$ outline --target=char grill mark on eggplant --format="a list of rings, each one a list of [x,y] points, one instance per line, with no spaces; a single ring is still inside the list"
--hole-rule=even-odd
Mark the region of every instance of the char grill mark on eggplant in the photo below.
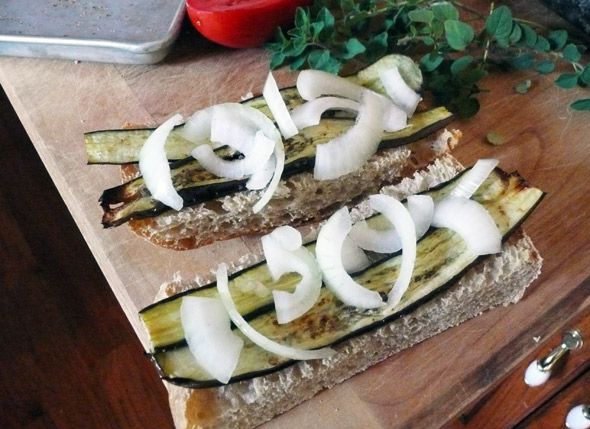
[[[153,199],[147,190],[142,178],[138,178],[119,186],[105,190],[99,200],[103,209],[103,227],[112,227],[120,225],[132,219],[141,219],[155,216],[168,210],[167,206]],[[184,206],[189,206],[245,190],[246,179],[230,180],[219,178],[203,169],[195,159],[187,158],[171,164],[171,173],[174,186],[184,201]],[[348,119],[325,119],[317,126],[307,128],[285,142],[286,159],[283,179],[312,169],[315,161],[315,150],[318,144],[324,143],[341,134],[354,123]],[[416,114],[409,122],[409,126],[401,131],[385,133],[379,148],[383,149],[401,146],[421,139],[448,125],[453,119],[453,115],[443,107]],[[219,155],[229,159],[238,155],[225,149]]]
[[[399,317],[449,287],[469,268],[482,259],[472,255],[458,235],[447,229],[431,229],[419,242],[416,266],[411,285],[396,309],[359,310],[343,305],[327,288],[323,288],[318,302],[306,315],[286,325],[277,325],[272,305],[272,296],[260,298],[245,290],[239,285],[249,281],[258,281],[271,289],[292,290],[299,277],[295,274],[289,274],[273,283],[264,262],[232,275],[230,288],[241,313],[247,317],[254,328],[275,341],[287,343],[295,347],[312,349],[340,343],[345,340],[381,326]],[[177,313],[183,295],[214,296],[217,292],[214,284],[197,290],[189,291],[153,304],[140,312],[140,316],[149,334],[154,349],[151,356],[164,378],[176,384],[191,387],[207,387],[219,384],[199,368],[185,344],[182,328]],[[486,207],[498,225],[505,241],[543,198],[543,192],[531,186],[516,173],[508,175],[497,168],[473,197]],[[294,362],[264,351],[247,341],[237,369],[230,383],[276,371]],[[395,281],[399,264],[399,253],[385,256],[363,271],[354,275],[356,281],[376,291],[386,293]],[[458,177],[428,193],[436,200],[443,198],[451,191]],[[307,247],[313,249],[313,243]]]

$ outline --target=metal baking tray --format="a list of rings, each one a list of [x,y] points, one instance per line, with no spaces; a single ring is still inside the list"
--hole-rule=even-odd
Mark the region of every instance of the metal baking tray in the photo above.
[[[158,62],[166,56],[179,33],[185,11],[185,0],[1,0],[0,5],[0,55],[118,63],[129,64],[148,64]]]

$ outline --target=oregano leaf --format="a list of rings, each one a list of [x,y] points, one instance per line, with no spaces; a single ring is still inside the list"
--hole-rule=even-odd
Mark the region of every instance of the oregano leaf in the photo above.
[[[509,41],[513,44],[517,44],[521,39],[523,34],[523,32],[520,25],[514,25],[511,33],[509,37]]]
[[[342,57],[347,60],[354,58],[355,56],[365,52],[366,50],[365,46],[356,38],[352,38],[348,40],[343,44],[344,53],[343,53]]]
[[[529,79],[525,79],[517,84],[514,88],[515,91],[520,94],[525,94],[529,91],[532,86],[532,81]]]
[[[457,59],[451,64],[450,68],[451,74],[456,75],[462,71],[467,67],[468,67],[474,57],[467,55],[467,56],[461,57]]]
[[[283,64],[285,60],[285,56],[282,52],[278,51],[273,54],[271,58],[269,66],[271,70],[273,70],[277,68]]]
[[[575,45],[571,43],[567,45],[566,45],[563,51],[563,56],[564,60],[572,62],[576,62],[580,60],[581,56],[581,54],[578,49],[576,45]]]
[[[534,65],[535,61],[533,56],[529,53],[525,53],[520,55],[512,60],[512,65],[517,69],[523,70],[526,69],[530,68]]]
[[[589,64],[587,65],[586,65],[581,73],[580,72],[579,78],[582,83],[586,84],[590,84],[590,64]]]
[[[537,64],[535,68],[539,72],[543,74],[549,73],[553,71],[555,66],[554,62],[550,60],[544,60]]]
[[[450,47],[458,51],[464,50],[468,44],[472,42],[475,36],[473,28],[466,23],[456,20],[448,20],[444,22],[444,26],[446,39]]]
[[[547,38],[551,45],[553,50],[560,50],[564,47],[567,42],[568,34],[566,30],[555,30],[557,31],[552,31],[548,33]]]
[[[448,2],[438,2],[431,5],[430,9],[434,15],[435,19],[442,21],[451,20],[455,20],[459,19],[459,13],[455,6]]]
[[[586,98],[588,99],[581,99],[574,102],[570,105],[571,108],[575,110],[582,111],[590,110],[590,98]]]
[[[427,54],[423,56],[420,62],[425,71],[430,72],[431,72],[437,68],[441,64],[443,60],[442,56],[436,53],[433,54]]]
[[[434,13],[430,10],[426,9],[415,9],[408,12],[408,17],[411,21],[421,23],[429,24],[433,21],[434,17]]]
[[[564,73],[559,76],[555,82],[558,86],[565,89],[569,89],[572,88],[577,85],[578,75],[577,73]]]
[[[508,40],[512,32],[513,24],[512,14],[508,6],[502,5],[493,10],[486,20],[485,27],[489,34],[499,40]]]
[[[524,34],[524,45],[530,47],[534,47],[537,41],[537,37],[538,37],[536,33],[529,25],[521,23],[520,25],[522,30]]]
[[[538,51],[542,52],[546,52],[550,50],[550,44],[548,40],[542,36],[538,36],[537,38],[537,42],[535,44],[535,49]]]
[[[475,115],[479,111],[480,107],[480,103],[476,98],[472,97],[468,97],[466,98],[462,98],[457,101],[457,112],[460,117],[465,118],[469,118]]]

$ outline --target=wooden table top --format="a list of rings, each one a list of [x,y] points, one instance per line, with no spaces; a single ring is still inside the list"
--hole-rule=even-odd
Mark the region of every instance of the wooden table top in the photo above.
[[[483,85],[490,90],[479,97],[483,108],[475,119],[454,123],[465,135],[454,155],[467,166],[484,157],[497,157],[503,170],[516,170],[548,195],[524,225],[545,260],[543,272],[518,304],[486,313],[403,352],[273,420],[268,426],[318,424],[367,424],[371,427],[411,424],[416,427],[438,426],[488,390],[535,347],[537,341],[557,331],[565,322],[588,307],[590,298],[582,283],[590,274],[590,198],[588,179],[590,172],[590,115],[567,108],[572,101],[588,94],[588,89],[561,90],[553,82],[558,74],[540,75],[518,72],[490,75]],[[239,101],[244,94],[260,92],[268,69],[268,54],[261,49],[229,50],[204,42],[191,31],[184,31],[169,57],[158,65],[136,66],[0,57],[0,81],[42,160],[138,337],[145,345],[145,335],[136,312],[153,301],[161,285],[179,276],[188,279],[207,274],[219,261],[232,262],[253,251],[253,239],[235,239],[188,252],[174,252],[157,248],[137,237],[124,227],[106,230],[100,224],[101,210],[97,202],[102,190],[120,183],[118,166],[87,166],[82,133],[100,129],[119,128],[126,124],[156,125],[176,112],[187,116],[197,109],[224,101]],[[504,134],[507,142],[498,148],[485,143],[485,135],[491,130]],[[512,89],[527,76],[534,82],[528,94],[522,96]],[[275,74],[281,87],[293,83],[294,75],[282,70]],[[141,411],[143,403],[132,403],[127,405]]]

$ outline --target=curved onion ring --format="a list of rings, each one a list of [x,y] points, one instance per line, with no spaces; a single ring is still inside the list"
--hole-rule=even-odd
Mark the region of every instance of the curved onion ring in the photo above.
[[[284,138],[287,139],[298,133],[298,129],[291,116],[283,100],[275,80],[271,72],[269,72],[264,86],[262,94],[266,102],[268,107],[274,118]]]
[[[445,227],[453,230],[464,240],[471,252],[477,255],[481,255],[497,253],[501,251],[501,242],[502,238],[494,220],[486,209],[476,201],[462,197],[453,196],[449,196],[436,203],[432,225],[438,227]]]
[[[139,169],[145,182],[146,186],[153,198],[178,211],[183,207],[183,200],[174,188],[171,177],[170,169],[164,148],[166,140],[173,128],[181,123],[183,119],[181,115],[177,114],[170,118],[153,131],[147,139],[140,150],[139,155]]]
[[[326,358],[335,354],[334,350],[328,347],[312,350],[299,349],[280,344],[275,342],[261,334],[252,327],[246,321],[238,311],[232,299],[229,289],[227,271],[227,266],[224,264],[220,264],[217,271],[217,287],[222,301],[228,313],[230,318],[239,330],[254,343],[265,350],[278,355],[291,359],[299,360],[320,359]]]
[[[392,67],[387,69],[380,71],[379,76],[383,84],[388,95],[393,102],[395,104],[405,111],[410,118],[413,115],[421,99],[420,95],[416,93],[413,89],[408,86],[402,77],[397,67]]]
[[[345,98],[329,96],[325,96],[308,101],[294,108],[291,112],[291,116],[297,127],[301,129],[320,124],[322,114],[329,110],[337,110],[357,113],[360,108],[360,103],[354,100]],[[383,127],[384,131],[393,132],[407,127],[407,116],[405,112],[395,105],[387,100],[383,99],[384,106],[383,119]]]
[[[258,201],[254,205],[252,211],[257,214],[270,200],[278,187],[284,167],[285,159],[285,154],[282,140],[280,140],[275,143],[273,156],[275,160],[275,166],[272,178],[268,186]]]
[[[243,159],[229,161],[221,158],[216,155],[211,146],[207,145],[200,145],[192,150],[191,154],[208,171],[218,176],[233,179],[239,179],[263,169],[272,154],[274,150],[275,142],[265,136],[262,131],[257,131],[249,146],[246,150],[242,149],[243,153],[247,153]],[[248,145],[245,142],[243,146]]]
[[[347,208],[343,207],[332,215],[321,228],[317,238],[315,251],[317,260],[322,272],[325,284],[344,304],[366,309],[381,307],[384,303],[379,293],[368,289],[358,283],[345,271],[341,257],[343,244],[351,228],[351,219]]]
[[[243,340],[232,331],[229,317],[221,301],[217,298],[193,297],[187,296],[182,299],[180,310],[180,318],[186,341],[191,352],[198,364],[209,374],[223,383],[227,383],[231,377],[238,363],[240,354],[244,344]]]
[[[362,97],[361,104],[355,125],[350,128],[343,134],[324,144],[318,145],[316,155],[314,170],[314,177],[318,180],[330,180],[355,171],[363,164],[376,152],[382,136],[383,105],[378,97],[370,92],[365,92]]]
[[[393,253],[399,251],[402,247],[401,241],[398,233],[395,229],[391,227],[387,229],[375,229],[370,227],[366,221],[361,221],[353,225],[350,235],[351,239],[361,248],[367,250],[380,253]],[[424,235],[431,225],[434,211],[434,203],[431,197],[426,195],[412,195],[407,198],[407,209],[414,223],[416,235],[417,241]]]
[[[322,284],[322,276],[321,271],[312,253],[305,248],[301,246],[301,234],[293,228],[288,226],[276,228],[272,233],[262,237],[262,245],[268,268],[274,281],[278,280],[282,275],[294,271],[302,276],[293,293],[273,289],[273,294],[278,324],[287,323],[301,316],[311,309],[319,297]]]
[[[398,233],[401,241],[402,249],[402,259],[398,277],[393,287],[389,293],[388,301],[387,305],[392,307],[398,304],[409,285],[411,280],[416,258],[416,236],[414,223],[408,211],[401,202],[392,197],[385,195],[373,195],[369,197],[369,201],[372,208],[382,213],[394,227]]]
[[[452,191],[450,195],[466,198],[470,198],[481,185],[497,165],[499,161],[496,159],[479,159],[473,167],[467,172],[462,177],[457,185]]]

